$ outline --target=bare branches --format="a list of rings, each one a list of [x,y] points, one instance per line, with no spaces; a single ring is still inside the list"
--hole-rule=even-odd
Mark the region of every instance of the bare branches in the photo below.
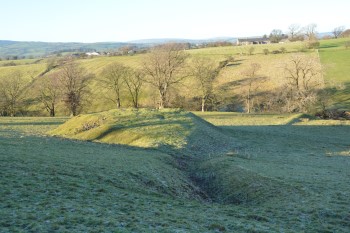
[[[317,24],[310,24],[306,26],[303,29],[303,31],[305,35],[308,39],[309,41],[317,39],[316,38],[317,31],[316,33]]]
[[[290,40],[291,41],[295,41],[300,37],[301,31],[301,26],[298,24],[293,24],[288,27],[288,32]]]
[[[241,74],[246,78],[241,82],[240,83],[241,87],[243,88],[245,93],[244,97],[246,105],[246,109],[247,113],[251,113],[253,105],[256,92],[259,87],[259,84],[266,81],[266,77],[263,77],[258,75],[258,71],[261,69],[261,65],[258,63],[251,63],[249,67],[242,71]]]
[[[143,71],[146,76],[146,81],[158,89],[159,95],[159,108],[163,108],[166,107],[168,101],[167,97],[169,88],[174,84],[178,83],[188,76],[188,74],[184,73],[183,69],[185,65],[185,62],[188,56],[183,50],[182,46],[177,44],[164,44],[166,45],[159,46],[153,49],[146,59],[143,65]]]
[[[39,88],[39,97],[45,108],[49,113],[51,117],[55,117],[56,111],[56,105],[59,100],[60,94],[61,96],[59,77],[57,73],[54,73],[50,75],[49,76],[42,79]]]
[[[72,61],[70,61],[63,65],[59,73],[59,79],[62,90],[64,101],[72,116],[76,116],[81,109],[83,101],[86,96],[88,92],[88,84],[89,80],[94,76],[88,72],[84,69],[80,67]]]
[[[102,73],[101,84],[101,85],[112,93],[112,97],[110,98],[109,99],[116,104],[116,107],[119,108],[121,107],[121,92],[124,85],[125,80],[129,78],[132,74],[132,72],[131,68],[127,67],[122,64],[118,63],[113,63],[105,68]]]
[[[3,78],[2,77],[0,84],[0,98],[1,102],[0,103],[2,106],[3,110],[3,114],[11,116],[15,116],[19,106],[23,98],[24,97],[23,92],[26,86],[21,73],[19,72],[15,72]]]
[[[316,90],[322,87],[324,83],[322,73],[322,68],[318,59],[299,54],[291,56],[288,62],[284,64],[283,68],[285,77],[287,81],[286,92],[290,93],[286,97],[288,100],[289,106],[289,111],[306,111],[309,105],[314,103],[316,100]]]
[[[195,79],[198,83],[198,87],[200,94],[202,102],[201,105],[201,109],[203,113],[205,111],[206,103],[212,94],[213,90],[213,83],[215,79],[219,73],[222,68],[224,68],[223,64],[221,64],[217,68],[215,64],[211,59],[205,58],[197,58],[192,60],[191,74]]]
[[[134,107],[137,108],[139,107],[139,98],[141,91],[141,89],[144,83],[144,77],[145,75],[139,70],[133,70],[135,71],[131,72],[130,76],[124,79],[126,85],[130,94],[133,104]]]
[[[332,32],[332,33],[334,36],[334,38],[337,38],[344,32],[345,28],[344,26],[341,26],[334,28]]]

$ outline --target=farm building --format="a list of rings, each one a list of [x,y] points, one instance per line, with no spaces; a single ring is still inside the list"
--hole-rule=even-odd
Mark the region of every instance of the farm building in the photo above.
[[[100,54],[96,52],[87,52],[86,55],[89,56],[100,56]]]
[[[269,44],[270,42],[268,38],[260,37],[257,37],[253,38],[241,38],[237,39],[237,40],[236,44],[239,45],[243,45],[260,44]]]

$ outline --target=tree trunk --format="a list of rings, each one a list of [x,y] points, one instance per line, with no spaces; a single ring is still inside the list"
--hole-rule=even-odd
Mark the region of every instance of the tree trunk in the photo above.
[[[160,96],[158,97],[160,97],[159,102],[159,109],[164,109],[166,106],[165,107],[166,103],[166,91],[164,91],[160,90],[159,92]]]
[[[121,102],[119,96],[116,101],[117,108],[119,109],[121,106]]]
[[[250,111],[250,97],[248,97],[247,100],[247,112],[249,115]]]
[[[50,117],[55,117],[55,108],[53,103],[50,109]]]
[[[135,93],[135,97],[133,99],[133,103],[135,108],[136,108],[140,107],[138,105],[138,93]]]
[[[251,101],[250,90],[248,91],[247,102],[247,112],[248,114],[252,111],[250,111],[251,107]]]
[[[206,100],[204,96],[202,99],[201,110],[203,112],[205,112],[205,104]]]
[[[72,116],[76,116],[77,114],[77,108],[75,104],[72,104],[71,107],[71,114]]]

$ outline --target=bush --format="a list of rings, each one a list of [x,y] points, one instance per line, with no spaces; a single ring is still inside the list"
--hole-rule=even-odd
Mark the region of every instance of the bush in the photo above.
[[[269,53],[269,49],[263,49],[263,53],[266,55],[270,54]]]
[[[347,50],[350,46],[350,41],[346,41],[344,44],[344,45]]]
[[[281,47],[280,49],[281,53],[285,53],[287,51],[285,47]]]
[[[318,41],[309,41],[308,44],[308,48],[311,49],[318,49],[320,45],[320,42]]]
[[[4,63],[3,66],[16,66],[16,63],[12,61],[10,62]]]
[[[255,50],[255,48],[254,47],[250,47],[248,51],[249,55],[253,55],[253,54]]]

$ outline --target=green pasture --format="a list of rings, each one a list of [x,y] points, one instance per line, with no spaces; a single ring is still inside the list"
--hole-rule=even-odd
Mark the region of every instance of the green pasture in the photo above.
[[[260,45],[253,45],[254,51],[252,55],[248,55],[248,50],[253,46],[239,46],[217,47],[188,50],[187,52],[194,57],[209,57],[219,62],[231,56],[235,59],[226,67],[221,72],[214,84],[215,88],[215,92],[226,97],[233,97],[239,95],[244,95],[244,88],[237,84],[244,79],[242,72],[248,68],[251,63],[259,63],[262,68],[258,71],[258,75],[265,78],[263,82],[256,84],[256,92],[263,92],[272,90],[286,81],[283,75],[283,69],[281,68],[291,55],[300,51],[305,48],[305,42],[295,42],[291,43]],[[309,50],[305,53],[309,56],[319,56],[325,70],[324,78],[332,95],[332,100],[329,107],[335,107],[346,110],[349,109],[349,79],[349,49],[345,49],[344,43],[348,40],[346,39],[331,40],[322,40],[320,50]],[[138,68],[142,67],[143,61],[147,55],[143,54],[138,55],[110,57],[95,57],[76,60],[80,65],[96,76],[90,83],[91,93],[86,102],[90,103],[85,108],[84,112],[96,112],[108,110],[115,107],[113,102],[106,97],[111,95],[102,88],[99,80],[102,76],[103,69],[113,62],[119,62],[131,67]],[[39,60],[31,59],[29,60],[0,61],[0,78],[6,77],[13,72],[18,71],[24,75],[28,82],[40,83],[40,79],[39,75],[44,73],[47,67],[48,59]],[[173,86],[172,95],[179,93],[189,99],[199,95],[194,87],[198,84],[189,76],[181,85]],[[148,84],[145,85],[140,97],[140,102],[141,106],[156,106],[157,92]],[[31,90],[28,86],[26,101],[33,103],[26,109],[33,113],[43,115],[47,114],[40,103],[34,99],[38,96],[37,90]],[[121,101],[123,107],[131,106],[132,102],[128,94],[127,90],[123,90]],[[284,53],[263,55],[263,50],[267,48],[270,52],[280,50],[283,46],[287,51]],[[58,115],[67,115],[62,104],[57,107]],[[2,63],[15,62],[17,66],[1,66]],[[49,73],[58,71],[57,68],[50,71]]]
[[[350,38],[341,38],[343,39],[331,40],[327,40],[321,41],[321,46],[319,50],[320,59],[325,69],[325,79],[331,92],[334,99],[334,107],[350,110],[350,106],[350,48],[346,49],[344,43],[350,41]]]
[[[335,232],[346,232],[350,230],[349,207],[350,186],[349,182],[350,148],[349,139],[350,135],[349,124],[339,121],[319,121],[305,115],[249,115],[234,113],[188,113],[177,110],[158,111],[125,109],[79,116],[71,119],[65,118],[0,118],[0,232],[78,232],[316,232],[324,231]],[[102,131],[112,133],[124,132],[123,138],[133,138],[136,133],[142,142],[142,135],[159,144],[132,144],[137,141],[122,141],[122,138],[114,137],[116,144],[93,142],[88,138],[68,139],[48,136],[47,132],[68,132],[72,130],[79,135],[81,126],[93,121],[102,116],[101,125],[86,130],[86,135],[90,130],[101,135]],[[114,123],[113,127],[108,129],[103,127]]]

